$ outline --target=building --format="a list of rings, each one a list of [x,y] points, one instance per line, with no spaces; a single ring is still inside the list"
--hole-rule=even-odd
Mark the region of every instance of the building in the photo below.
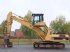
[[[22,31],[20,29],[16,29],[15,31],[15,35],[18,37],[22,37],[24,35]]]

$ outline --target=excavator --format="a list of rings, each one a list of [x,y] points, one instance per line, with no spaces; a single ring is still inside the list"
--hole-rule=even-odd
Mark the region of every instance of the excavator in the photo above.
[[[30,23],[26,20],[20,16],[13,15],[15,14],[11,12],[9,12],[7,16],[5,30],[4,28],[4,33],[6,36],[7,38],[8,36],[8,40],[5,41],[7,41],[6,45],[7,43],[7,47],[12,47],[13,46],[12,41],[11,43],[9,39],[11,30],[11,26],[13,22],[13,20],[14,20],[20,23],[28,28],[33,30],[34,32],[35,30],[36,35],[38,35],[40,37],[41,41],[35,42],[33,43],[33,47],[36,48],[65,48],[65,44],[57,41],[58,42],[53,41],[51,38],[52,36],[50,35],[52,35],[49,28],[47,26],[44,21],[43,15],[45,14],[32,14],[32,20],[31,18],[32,23]]]

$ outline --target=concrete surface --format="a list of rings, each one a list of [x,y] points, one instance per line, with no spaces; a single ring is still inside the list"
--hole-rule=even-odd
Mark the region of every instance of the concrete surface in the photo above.
[[[63,49],[34,49],[32,45],[14,45],[14,47],[12,48],[0,48],[0,52],[70,52],[70,45],[69,44],[65,46],[67,47]]]

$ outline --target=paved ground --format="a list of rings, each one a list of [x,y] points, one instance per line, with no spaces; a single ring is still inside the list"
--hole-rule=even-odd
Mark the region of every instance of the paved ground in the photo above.
[[[12,48],[0,48],[0,52],[70,52],[70,45],[66,45],[66,48],[62,49],[34,49],[32,45],[14,45],[14,47]]]

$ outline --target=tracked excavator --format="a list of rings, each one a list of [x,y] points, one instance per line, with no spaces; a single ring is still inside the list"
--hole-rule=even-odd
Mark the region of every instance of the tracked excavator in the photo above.
[[[31,18],[32,23],[30,23],[26,20],[20,16],[13,15],[12,11],[11,13],[10,11],[7,16],[6,22],[6,26],[4,32],[4,33],[8,38],[6,45],[7,43],[7,47],[12,47],[13,45],[10,41],[9,39],[11,30],[11,26],[13,21],[14,20],[20,23],[28,28],[33,30],[34,32],[35,30],[35,34],[36,32],[39,37],[40,37],[41,41],[37,42],[34,42],[33,45],[34,48],[64,48],[65,46],[65,44],[64,43],[56,42],[51,39],[51,34],[49,29],[45,23],[44,20],[43,15],[45,14],[32,14],[32,20]]]

